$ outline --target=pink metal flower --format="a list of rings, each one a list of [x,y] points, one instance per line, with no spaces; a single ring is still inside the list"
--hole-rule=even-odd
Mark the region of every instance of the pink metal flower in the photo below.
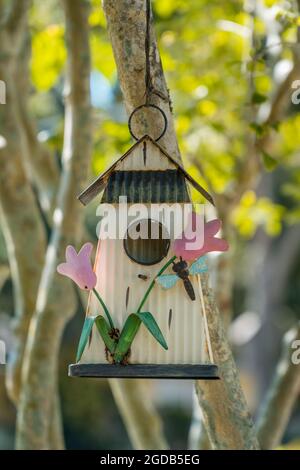
[[[176,239],[174,243],[174,250],[177,257],[181,257],[187,261],[191,261],[200,257],[209,252],[215,252],[213,251],[223,252],[228,250],[229,246],[227,241],[223,239],[217,238],[215,236],[221,228],[221,221],[217,219],[211,221],[203,224],[202,219],[194,212],[191,213],[187,226],[180,238]],[[201,231],[198,228],[198,232],[195,233],[195,227],[200,227]]]
[[[85,243],[77,254],[77,253],[74,247],[70,245],[66,247],[66,262],[58,265],[57,272],[70,278],[82,289],[90,290],[94,288],[96,284],[97,278],[92,268],[90,258],[93,247],[92,243]]]

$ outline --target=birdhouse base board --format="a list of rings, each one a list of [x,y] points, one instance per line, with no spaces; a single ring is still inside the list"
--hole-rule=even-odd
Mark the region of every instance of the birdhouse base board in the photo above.
[[[164,379],[191,379],[198,380],[202,379],[207,380],[212,380],[219,379],[218,368],[215,364],[131,364],[127,365],[111,364],[94,364],[73,364],[69,365],[69,376],[74,377],[123,378],[141,378]]]

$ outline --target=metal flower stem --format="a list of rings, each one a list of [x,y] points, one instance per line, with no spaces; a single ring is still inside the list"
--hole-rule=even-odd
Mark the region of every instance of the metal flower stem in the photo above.
[[[148,288],[139,306],[136,313],[140,313],[141,310],[149,295],[155,284],[155,282],[156,278],[160,276],[176,258],[176,256],[173,256],[162,268],[158,273],[153,279]]]
[[[93,291],[99,301],[101,305],[102,306],[107,318],[111,328],[114,329],[114,324],[110,314],[103,300],[98,292],[94,287],[93,290]]]

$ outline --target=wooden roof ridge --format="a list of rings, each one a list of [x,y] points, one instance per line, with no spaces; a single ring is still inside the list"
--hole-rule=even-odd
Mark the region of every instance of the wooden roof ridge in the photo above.
[[[192,186],[214,206],[214,202],[212,196],[199,184],[196,181],[184,168],[177,160],[169,155],[165,149],[148,135],[146,134],[127,150],[127,152],[120,157],[105,171],[100,175],[84,190],[78,195],[78,199],[82,202],[82,204],[86,205],[98,195],[105,187],[111,174],[117,168],[118,164],[128,157],[135,148],[145,140],[150,140],[165,156],[171,162],[179,169]]]

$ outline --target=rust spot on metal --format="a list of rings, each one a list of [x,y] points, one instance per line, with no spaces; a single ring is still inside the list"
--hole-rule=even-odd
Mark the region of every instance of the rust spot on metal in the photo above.
[[[143,158],[144,164],[146,167],[147,155],[147,145],[145,140],[143,143]]]
[[[130,288],[128,285],[126,293],[126,308],[128,307],[129,297],[130,292]]]
[[[93,330],[93,329],[92,329],[89,336],[88,344],[89,348],[92,340]]]
[[[170,309],[169,311],[168,326],[170,330],[172,319],[172,309]]]

